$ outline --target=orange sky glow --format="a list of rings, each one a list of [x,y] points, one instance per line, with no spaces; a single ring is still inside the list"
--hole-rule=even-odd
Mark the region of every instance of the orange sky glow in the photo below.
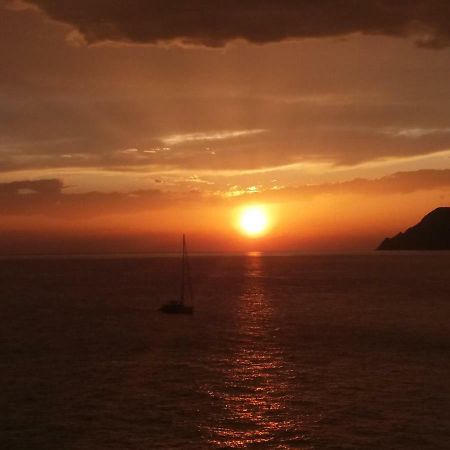
[[[252,29],[238,22],[218,21],[220,30],[201,24],[194,30],[182,18],[160,17],[166,28],[164,32],[155,26],[154,34],[141,24],[139,15],[108,15],[112,27],[103,28],[81,18],[99,15],[92,3],[80,1],[80,15],[64,9],[64,2],[0,0],[0,118],[0,254],[25,253],[177,252],[181,233],[188,233],[190,249],[199,252],[372,250],[384,238],[412,225],[430,210],[450,203],[450,63],[447,31],[437,18],[427,15],[427,35],[406,25],[420,22],[421,17],[404,17],[405,22],[384,30],[375,23],[361,28],[356,10],[351,27],[330,32],[326,21],[310,24],[313,29],[298,33],[296,24],[285,19],[286,29],[259,34],[270,24]],[[249,207],[259,208],[263,216],[242,217]],[[143,6],[142,16],[154,17],[154,11]],[[180,30],[171,30],[171,23],[184,24]]]

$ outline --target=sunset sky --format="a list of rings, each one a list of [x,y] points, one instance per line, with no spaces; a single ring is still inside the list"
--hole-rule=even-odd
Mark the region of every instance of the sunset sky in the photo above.
[[[177,251],[181,232],[187,233],[192,251],[372,250],[384,238],[413,224],[433,208],[450,204],[450,3],[446,0],[357,1],[351,0],[308,1],[304,0],[234,1],[56,0],[0,1],[0,253]],[[254,238],[239,228],[239,217],[246,206],[261,206],[267,215],[267,230]]]

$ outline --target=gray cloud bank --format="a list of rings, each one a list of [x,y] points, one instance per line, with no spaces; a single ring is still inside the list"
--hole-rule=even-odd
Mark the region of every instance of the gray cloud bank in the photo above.
[[[288,39],[315,38],[343,36],[355,33],[404,37],[413,36],[419,46],[434,48],[447,47],[450,43],[450,2],[446,0],[323,0],[319,1],[303,0],[232,0],[224,1],[212,0],[207,2],[203,0],[130,0],[126,1],[96,0],[28,0],[29,4],[37,6],[53,19],[74,26],[89,44],[107,41],[142,43],[178,42],[213,47],[219,47],[234,39],[243,39],[256,43],[278,42]]]

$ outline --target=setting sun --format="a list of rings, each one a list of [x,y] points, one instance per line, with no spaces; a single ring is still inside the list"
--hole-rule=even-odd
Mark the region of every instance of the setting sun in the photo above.
[[[247,206],[241,213],[239,221],[239,225],[242,232],[249,236],[255,237],[263,234],[266,232],[268,225],[268,219],[267,214],[264,208],[259,206]]]

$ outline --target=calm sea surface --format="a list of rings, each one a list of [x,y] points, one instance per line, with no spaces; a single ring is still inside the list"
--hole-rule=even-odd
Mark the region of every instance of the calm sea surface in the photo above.
[[[238,256],[206,256],[190,258],[196,296],[194,316],[165,316],[155,311],[162,302],[176,298],[179,288],[179,260],[172,257],[45,259],[0,260],[0,449],[5,450],[113,450],[239,448],[290,449],[449,449],[450,441],[450,253],[399,254],[375,253],[360,255]]]

